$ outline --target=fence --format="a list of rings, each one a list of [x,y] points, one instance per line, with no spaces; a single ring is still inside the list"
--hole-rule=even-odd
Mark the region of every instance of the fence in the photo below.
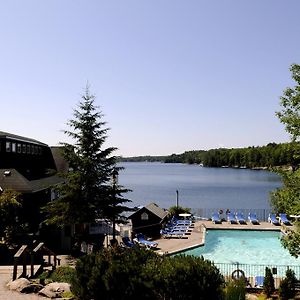
[[[233,264],[223,263],[214,263],[214,264],[220,271],[224,276],[231,276],[234,271],[237,270],[242,270],[246,277],[260,276],[264,276],[265,274],[265,269],[266,267],[270,268],[275,278],[276,277],[285,277],[286,269],[290,269],[294,271],[297,278],[300,278],[300,266],[298,265],[258,265],[252,264],[254,265],[234,263]]]
[[[194,216],[204,218],[211,218],[213,212],[221,212],[220,217],[226,219],[226,211],[237,212],[242,212],[244,215],[246,219],[249,213],[249,212],[256,213],[258,221],[268,221],[268,218],[269,214],[273,211],[270,209],[248,209],[226,208],[195,208],[191,211]]]

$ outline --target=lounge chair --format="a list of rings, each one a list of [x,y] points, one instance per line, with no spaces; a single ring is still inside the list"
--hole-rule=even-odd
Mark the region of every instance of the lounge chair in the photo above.
[[[250,222],[250,223],[255,224],[259,224],[256,214],[257,213],[253,213],[249,212],[248,219]]]
[[[229,212],[227,215],[227,221],[232,224],[236,224],[237,222],[235,215],[233,213]]]
[[[212,222],[215,224],[221,224],[222,223],[220,218],[219,213],[215,212],[212,214]]]
[[[147,248],[148,249],[154,249],[158,247],[158,243],[153,241],[150,241],[146,240],[143,234],[140,233],[136,235],[136,242],[141,246],[143,246]]]
[[[255,287],[257,287],[262,288],[263,286],[264,280],[264,276],[255,276]]]
[[[236,218],[239,223],[242,224],[246,224],[246,221],[242,212],[237,212],[236,214]]]
[[[282,224],[287,225],[291,225],[288,219],[287,220],[287,215],[284,213],[280,213],[279,216],[279,222]]]
[[[122,245],[127,248],[130,248],[134,246],[135,244],[128,238],[130,237],[123,237],[122,240]]]
[[[279,219],[277,219],[275,214],[269,214],[268,221],[274,225],[279,226],[277,225],[281,225],[280,224],[278,220]]]

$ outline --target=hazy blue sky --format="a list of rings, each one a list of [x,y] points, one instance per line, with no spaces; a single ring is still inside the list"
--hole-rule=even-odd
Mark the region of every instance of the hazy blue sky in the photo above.
[[[110,129],[107,146],[116,146],[120,150],[115,154],[128,155],[153,155],[179,153],[188,150],[265,145],[270,142],[284,142],[290,139],[274,113],[280,109],[279,100],[285,87],[293,85],[289,69],[292,63],[300,63],[300,0],[209,0],[205,1],[199,0],[106,0],[42,0],[8,0],[0,3],[0,63],[1,105],[0,130],[34,138],[53,146],[68,139],[62,132],[76,107],[88,81]]]

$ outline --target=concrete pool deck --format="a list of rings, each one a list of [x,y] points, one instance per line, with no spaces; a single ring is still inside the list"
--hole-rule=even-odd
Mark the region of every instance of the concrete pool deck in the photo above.
[[[205,229],[227,229],[232,230],[236,229],[241,230],[271,230],[284,231],[287,229],[293,230],[294,226],[277,226],[272,224],[268,222],[261,222],[257,225],[254,225],[249,222],[246,224],[231,224],[227,222],[223,222],[220,224],[215,224],[211,221],[202,220],[194,222],[194,227],[191,233],[184,238],[164,238],[156,239],[158,246],[157,253],[164,255],[177,253],[185,250],[190,249],[204,245],[205,241]]]

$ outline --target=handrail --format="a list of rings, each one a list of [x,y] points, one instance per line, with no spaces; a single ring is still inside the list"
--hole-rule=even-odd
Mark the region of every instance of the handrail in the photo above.
[[[60,265],[60,260],[55,253],[45,246],[43,242],[41,242],[32,250],[27,246],[29,245],[22,245],[15,255],[14,256],[13,281],[17,278],[17,273],[18,263],[21,258],[22,258],[23,270],[22,275],[21,273],[20,277],[26,277],[27,275],[27,265],[30,265],[30,274],[32,278],[34,275],[34,265],[35,259],[36,257],[40,257],[41,261],[41,266],[43,267],[46,265],[43,258],[43,253],[45,253],[48,257],[48,266],[52,266],[53,269],[55,269],[57,265]],[[53,255],[53,263],[51,263],[51,258]],[[30,256],[30,263],[28,263],[28,259]]]
[[[26,277],[27,269],[26,260],[28,252],[29,252],[28,247],[27,245],[22,245],[15,255],[14,256],[14,262],[13,275],[13,279],[14,281],[17,277],[17,270],[18,262],[21,257],[23,257],[23,271],[21,276],[22,276]]]

